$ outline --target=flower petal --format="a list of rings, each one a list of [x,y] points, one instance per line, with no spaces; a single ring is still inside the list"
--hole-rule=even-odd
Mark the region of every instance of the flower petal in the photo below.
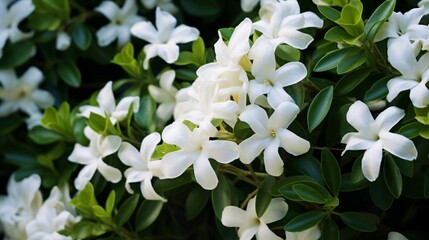
[[[398,95],[400,92],[414,88],[419,83],[414,79],[409,79],[402,77],[395,77],[388,81],[387,85],[388,91],[388,93],[386,99],[390,102],[394,100]]]
[[[277,86],[272,88],[271,88],[270,92],[267,95],[267,100],[269,104],[272,108],[277,110],[278,106],[283,103],[288,102],[295,104],[295,103],[292,97],[285,91],[283,87]],[[290,124],[289,122],[288,126]]]
[[[310,143],[306,140],[300,137],[294,133],[286,129],[279,129],[276,131],[276,135],[280,141],[281,147],[287,151],[289,153],[295,156],[303,154],[309,151],[310,147]]]
[[[136,148],[132,145],[126,142],[122,142],[118,152],[118,156],[122,163],[126,164],[125,165],[134,167],[139,168],[143,166],[144,164],[142,160],[141,158],[140,160],[140,154]]]
[[[36,88],[40,83],[43,79],[43,73],[36,67],[30,67],[20,78],[21,82],[26,84],[27,86],[31,86],[32,88]]]
[[[165,142],[169,144],[173,144],[180,147],[180,148],[185,149],[192,148],[193,144],[189,142],[190,141],[188,140],[192,138],[192,134],[190,130],[187,126],[180,122],[173,122],[173,123],[165,127],[162,133],[162,138]]]
[[[162,43],[166,43],[170,38],[177,21],[175,17],[170,14],[169,12],[161,10],[161,8],[157,7],[156,10],[156,28],[158,29],[159,39],[160,39]]]
[[[159,38],[158,31],[157,31],[152,23],[148,21],[142,21],[137,23],[136,23],[132,26],[130,30],[133,35],[150,43],[161,43],[160,39]]]
[[[97,11],[101,13],[107,18],[112,21],[116,18],[117,15],[120,11],[119,7],[112,1],[103,1],[100,5],[95,8],[95,11]]]
[[[306,77],[307,73],[307,69],[306,69],[305,65],[300,62],[290,62],[286,64],[285,64],[275,71],[275,85],[277,86],[283,87],[292,85],[302,80]]]
[[[235,142],[223,140],[215,140],[211,141],[208,141],[203,147],[204,150],[207,151],[209,157],[212,158],[217,161],[225,164],[230,162],[238,158],[239,156],[239,152],[237,144]]]
[[[178,59],[180,50],[178,46],[176,44],[172,43],[166,43],[168,44],[164,44],[158,48],[158,53],[159,57],[166,61],[168,63],[173,63]]]
[[[165,178],[175,178],[184,173],[188,167],[190,167],[196,160],[199,156],[201,154],[194,152],[188,152],[180,150],[172,152],[171,152],[167,154],[162,158],[160,167],[163,174]]]
[[[207,190],[212,190],[216,187],[218,183],[218,179],[216,174],[214,170],[209,161],[207,153],[203,151],[194,162],[194,173],[197,183]]]
[[[265,138],[261,138],[256,135],[252,135],[252,136],[246,139],[239,144],[240,160],[242,162],[245,164],[248,164],[252,162],[255,158],[259,156],[262,151],[266,148],[271,141],[271,139],[267,137]]]
[[[283,102],[276,108],[274,112],[270,117],[270,118],[267,122],[267,127],[271,129],[276,130],[282,128],[287,128],[292,122],[296,117],[300,110],[298,106],[296,104],[289,102]]]
[[[411,89],[410,94],[410,98],[414,106],[418,108],[424,108],[428,106],[429,104],[429,91],[425,83],[423,81],[421,82],[413,88]]]
[[[378,178],[380,169],[381,161],[382,161],[383,145],[381,140],[378,140],[380,141],[375,142],[373,146],[367,150],[365,152],[362,159],[362,170],[363,174],[368,180],[372,182],[376,180]]]
[[[191,42],[197,39],[199,35],[199,31],[196,28],[187,26],[182,24],[183,25],[180,25],[173,30],[169,39],[168,38],[168,42],[177,44],[178,43],[186,43]]]
[[[114,135],[110,135],[108,136],[103,136],[101,140],[100,147],[100,151],[102,155],[102,157],[105,157],[114,153],[120,148],[122,140],[119,136]]]
[[[408,39],[403,37],[393,39],[389,41],[388,52],[388,60],[392,66],[400,72],[404,77],[408,78],[412,78],[412,77],[416,78],[415,66],[417,66],[417,62],[416,57],[414,53],[414,49],[412,45]]]
[[[357,101],[351,105],[346,115],[347,122],[353,126],[356,130],[368,132],[369,129],[371,125],[374,121],[373,117],[366,104],[360,101]]]
[[[268,207],[263,215],[262,215],[260,219],[264,222],[268,224],[279,220],[286,216],[286,214],[288,211],[288,205],[283,198],[276,198],[272,199]]]
[[[380,132],[380,138],[382,142],[383,146],[384,149],[394,155],[400,158],[407,160],[415,160],[417,157],[418,153],[416,148],[413,142],[409,139],[399,134],[397,134],[385,131],[381,131],[383,132]]]
[[[115,100],[112,89],[112,83],[110,80],[100,91],[97,97],[97,101],[99,105],[99,107],[103,110],[110,116],[111,114],[115,110],[116,106]],[[104,116],[104,115],[105,114],[101,115]]]
[[[344,135],[341,141],[341,143],[347,144],[345,149],[342,153],[342,156],[346,151],[351,150],[364,150],[368,149],[373,146],[373,145],[376,141],[377,140],[370,139],[369,140],[367,135],[360,133],[352,132]]]
[[[282,238],[281,238],[274,233],[274,232],[269,229],[267,225],[263,222],[260,222],[258,229],[256,233],[256,239],[263,239],[278,240],[282,240]]]
[[[402,119],[405,115],[404,111],[394,106],[392,106],[386,109],[378,115],[373,124],[372,128],[374,132],[388,131]]]
[[[99,46],[103,47],[107,46],[113,42],[118,36],[118,26],[117,26],[113,24],[109,24],[100,28],[96,33],[97,38]]]
[[[135,113],[138,111],[139,107],[139,97],[133,96],[129,96],[121,99],[117,105],[115,110],[110,115],[119,121],[121,121],[125,119],[128,113],[130,107],[133,105],[133,107],[132,111]]]
[[[91,179],[97,169],[97,164],[98,163],[94,162],[82,168],[82,169],[79,173],[74,182],[75,188],[78,190],[82,190]]]
[[[144,179],[140,186],[141,192],[143,196],[145,199],[159,201],[166,202],[167,200],[159,195],[154,189],[151,182],[151,179],[147,178],[145,179]]]
[[[119,182],[121,180],[122,176],[121,172],[117,169],[109,165],[108,165],[101,160],[102,161],[98,161],[98,165],[97,168],[101,175],[108,181],[115,183]]]
[[[84,164],[84,165],[92,163],[97,161],[98,157],[94,155],[93,151],[88,147],[83,146],[77,143],[76,143],[72,152],[68,158],[69,161],[80,164]]]
[[[244,111],[240,114],[239,119],[247,123],[255,133],[262,136],[266,136],[268,133],[266,126],[268,119],[267,112],[266,114],[265,110],[258,106],[253,104],[247,106]]]
[[[302,50],[307,48],[310,43],[314,40],[310,35],[293,29],[285,28],[287,29],[281,29],[278,34],[282,36],[277,39],[281,42],[285,43],[295,48],[300,49]]]
[[[223,209],[222,214],[221,221],[224,226],[229,227],[239,227],[244,225],[246,221],[247,215],[245,211],[237,207],[233,206],[227,206]]]
[[[265,169],[267,173],[273,176],[280,176],[283,172],[284,171],[283,167],[284,165],[283,161],[280,156],[278,150],[280,143],[279,139],[275,139],[270,142],[270,143],[266,148],[264,152],[264,161]]]

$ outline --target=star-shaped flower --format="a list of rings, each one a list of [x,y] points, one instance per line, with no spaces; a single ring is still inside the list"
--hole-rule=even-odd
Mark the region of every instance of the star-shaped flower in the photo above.
[[[161,74],[159,82],[160,87],[153,85],[149,85],[148,88],[150,94],[154,100],[160,104],[157,109],[156,114],[159,120],[163,123],[167,122],[172,116],[174,112],[175,104],[176,106],[176,101],[175,97],[178,90],[174,87],[173,83],[175,79],[175,70],[169,70]]]
[[[402,119],[405,115],[403,110],[393,106],[388,108],[379,114],[375,120],[368,108],[362,101],[357,101],[351,105],[346,115],[347,121],[359,132],[350,132],[343,136],[341,142],[347,144],[343,154],[349,150],[365,150],[362,160],[362,171],[364,176],[370,181],[375,181],[378,177],[382,159],[383,149],[392,154],[400,158],[407,160],[414,160],[417,156],[417,150],[412,141],[402,135],[390,132],[391,128]]]

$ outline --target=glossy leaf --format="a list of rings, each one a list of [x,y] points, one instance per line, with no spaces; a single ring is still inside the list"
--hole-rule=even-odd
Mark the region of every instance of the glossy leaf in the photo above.
[[[400,171],[398,167],[392,157],[388,155],[388,157],[384,159],[384,172],[383,170],[385,180],[388,188],[389,190],[395,198],[399,198],[401,194],[402,190],[402,176]]]
[[[419,136],[419,134],[423,126],[418,122],[412,122],[403,126],[398,130],[398,134],[402,135],[410,139],[412,139]]]
[[[381,26],[392,14],[394,10],[396,2],[395,0],[387,0],[382,3],[372,14],[368,20],[365,25],[364,32],[368,41],[371,43],[379,30]]]
[[[361,181],[357,182],[353,182],[350,173],[345,173],[343,174],[342,175],[341,186],[340,191],[343,192],[350,192],[362,189],[367,187],[370,183],[369,181],[364,178]]]
[[[116,194],[114,190],[112,190],[109,194],[106,201],[105,206],[106,212],[111,216],[112,213],[115,206],[116,198]]]
[[[340,238],[338,226],[332,218],[327,218],[323,221],[322,238],[322,239],[327,240],[339,240]]]
[[[290,166],[290,167],[299,172],[312,178],[321,184],[324,184],[324,182],[321,171],[320,161],[316,158],[310,154],[304,154],[299,156],[291,158],[288,162]]]
[[[341,172],[340,167],[336,158],[335,157],[328,149],[324,148],[322,151],[321,160],[321,165],[322,175],[326,185],[333,194],[334,196],[338,196],[341,184]]]
[[[69,59],[64,59],[58,63],[57,72],[60,78],[67,84],[72,87],[79,87],[81,84],[81,74],[79,69],[76,64],[76,63]]]
[[[285,231],[296,232],[298,232],[303,231],[320,223],[327,214],[326,212],[316,211],[310,211],[299,215],[295,217],[291,220],[285,225]]]
[[[118,226],[122,226],[123,225],[128,221],[135,211],[136,208],[139,200],[139,195],[137,194],[135,194],[131,196],[126,200],[124,202],[119,209],[117,214],[115,217],[115,221]]]
[[[219,181],[218,185],[211,193],[211,199],[213,207],[216,217],[220,220],[222,215],[223,209],[227,206],[231,205],[231,195],[232,195],[230,186],[227,179],[222,175],[219,176]]]
[[[341,18],[341,12],[340,12],[334,8],[327,6],[317,5],[319,6],[317,6],[320,13],[321,13],[330,20],[334,22]]]
[[[331,198],[328,193],[328,195],[326,195],[322,194],[322,192],[327,193],[327,190],[326,192],[322,191],[318,191],[318,189],[316,189],[308,185],[304,184],[298,184],[293,184],[292,188],[298,195],[302,200],[307,202],[320,204],[324,204]]]
[[[301,56],[301,54],[299,50],[288,45],[287,45],[281,44],[283,45],[278,45],[276,49],[275,50],[275,55],[281,59],[282,59],[286,61],[299,61]]]
[[[337,68],[337,72],[338,74],[342,74],[347,73],[357,68],[367,61],[367,58],[365,53],[364,50],[360,49],[354,49],[354,50],[346,54],[339,62]]]
[[[340,96],[345,95],[352,91],[353,90],[358,86],[368,77],[372,70],[368,68],[362,68],[351,72],[342,77],[338,82],[335,87],[335,93]]]
[[[215,0],[207,0],[203,1],[195,0],[180,0],[181,4],[184,8],[185,11],[191,15],[199,17],[207,17],[215,15],[219,13],[221,9],[220,2],[219,2]]]
[[[140,206],[138,210],[137,211],[135,222],[135,227],[137,232],[145,229],[151,225],[158,217],[163,207],[164,203],[161,201],[145,200]]]
[[[134,116],[136,121],[139,125],[141,128],[146,129],[150,130],[150,132],[154,131],[156,127],[156,104],[152,98],[149,95],[143,96],[140,101],[140,106],[138,111]]]
[[[369,192],[372,202],[379,208],[385,211],[389,209],[392,205],[394,201],[394,197],[389,190],[383,177],[380,177],[376,179],[376,181],[369,185]]]
[[[358,231],[365,232],[373,232],[377,230],[377,227],[378,217],[372,214],[365,212],[344,212],[339,214],[340,217],[343,222],[348,226]]]
[[[257,216],[260,217],[264,214],[270,203],[272,199],[271,189],[274,184],[274,177],[269,176],[264,179],[259,188],[256,196],[256,200],[255,204],[256,212]]]
[[[75,24],[72,29],[71,38],[72,36],[73,41],[79,49],[83,50],[83,51],[87,50],[90,46],[92,42],[92,35],[90,31],[86,25],[82,24]]]
[[[136,59],[135,60],[134,53],[134,47],[131,43],[127,43],[127,44],[123,46],[121,50],[115,55],[112,61],[112,63],[116,64],[122,67],[127,73],[136,78],[142,78],[143,74],[142,71],[143,71],[142,67]]]
[[[332,102],[333,96],[333,87],[329,86],[320,91],[314,98],[312,102],[311,102],[308,110],[307,117],[308,130],[311,132],[323,121],[327,114],[330,108]]]
[[[393,76],[386,76],[376,81],[368,90],[365,94],[364,97],[364,101],[367,102],[381,99],[387,96],[388,92],[388,89],[386,85],[387,83]]]
[[[199,62],[199,65],[201,65],[205,63],[206,52],[205,45],[205,44],[202,38],[201,37],[197,37],[199,38],[193,42],[192,45],[192,52],[197,58]]]
[[[210,197],[210,192],[205,190],[201,188],[196,188],[192,190],[191,190],[186,199],[185,205],[186,207],[186,218],[187,220],[191,220],[198,216],[202,210],[203,210],[207,203]]]
[[[21,42],[11,43],[6,45],[3,49],[3,53],[0,59],[0,69],[16,68],[17,67],[28,61],[31,57],[33,57],[36,52],[36,47],[33,42],[29,41],[19,41]]]
[[[346,48],[342,48],[334,50],[329,52],[318,61],[315,66],[314,69],[315,72],[321,72],[329,70],[337,67],[340,62],[347,54],[354,51],[359,48],[353,47],[344,47]]]
[[[47,144],[53,143],[64,139],[63,136],[56,132],[45,128],[41,126],[36,126],[29,131],[29,138],[34,142],[42,145]]]

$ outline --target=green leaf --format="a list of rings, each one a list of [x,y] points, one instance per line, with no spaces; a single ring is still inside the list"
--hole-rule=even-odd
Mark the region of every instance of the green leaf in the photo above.
[[[19,42],[7,44],[3,49],[3,53],[1,58],[0,59],[0,69],[16,68],[17,67],[28,61],[34,55],[36,51],[36,47],[33,42],[29,41],[19,41]]]
[[[194,65],[198,67],[201,65],[199,58],[193,53],[188,51],[181,51],[178,58],[174,63],[176,65],[182,66],[185,65],[190,65],[190,64]]]
[[[60,27],[61,23],[61,18],[58,17],[54,15],[49,14],[44,11],[40,12],[41,11],[36,11],[31,14],[28,18],[29,20],[29,24],[30,28],[38,31],[42,31],[46,30],[51,31],[57,30]]]
[[[203,210],[207,203],[210,197],[210,191],[207,191],[201,188],[196,188],[192,190],[191,190],[186,199],[185,205],[186,213],[186,218],[187,220],[191,220],[198,216],[199,213]]]
[[[145,95],[145,96],[141,98],[138,112],[134,115],[136,121],[142,129],[147,129],[151,132],[153,132],[156,128],[156,104],[155,102],[150,95]]]
[[[185,68],[180,68],[175,70],[176,72],[176,76],[179,80],[180,79],[188,81],[193,81],[197,78],[196,71],[191,69]]]
[[[18,128],[24,121],[23,118],[16,114],[14,114],[9,116],[5,118],[0,118],[0,126],[2,126],[0,129],[0,136],[8,134],[12,132]]]
[[[116,199],[116,192],[113,190],[111,190],[110,194],[109,194],[105,204],[105,208],[108,215],[111,216],[115,205]]]
[[[334,22],[340,19],[341,15],[341,12],[340,12],[334,8],[327,6],[317,5],[319,6],[317,6],[320,13],[322,14],[330,20]]]
[[[345,95],[353,90],[363,82],[368,76],[372,71],[372,69],[368,68],[362,68],[351,72],[342,77],[338,82],[335,87],[335,93],[340,96]]]
[[[119,209],[117,214],[115,217],[115,221],[118,226],[121,226],[127,222],[130,218],[134,212],[137,206],[139,199],[139,195],[137,194],[135,194],[131,196],[126,200],[124,202]]]
[[[68,235],[74,239],[85,239],[89,237],[94,237],[99,236],[105,233],[107,230],[102,223],[87,221],[89,220],[82,220],[72,225],[70,230],[67,229],[68,233]]]
[[[310,211],[299,215],[295,217],[287,223],[284,227],[285,231],[294,232],[300,232],[310,228],[320,223],[327,214],[326,212],[316,211]]]
[[[422,128],[423,127],[421,123],[417,122],[412,122],[403,126],[398,130],[398,134],[400,134],[410,139],[412,139],[419,136],[419,134]]]
[[[320,91],[314,98],[309,107],[307,117],[308,130],[311,132],[321,123],[326,116],[330,108],[332,102],[333,96],[333,86],[329,86]]]
[[[161,212],[164,203],[161,201],[145,200],[141,205],[138,210],[136,215],[135,226],[137,232],[145,229],[151,225],[158,217]]]
[[[134,54],[134,46],[129,42],[115,55],[112,61],[112,63],[116,64],[123,68],[127,73],[134,77],[140,80],[143,76],[143,72],[142,65],[135,59]]]
[[[399,198],[402,192],[402,186],[403,188],[402,181],[402,176],[400,171],[398,167],[395,162],[389,154],[387,158],[385,158],[384,163],[384,176],[387,186],[389,190],[395,198]]]
[[[343,47],[345,48],[336,49],[332,51],[329,52],[324,56],[315,64],[314,71],[317,72],[321,72],[329,70],[337,67],[341,60],[349,53],[355,51],[360,48],[352,47]]]
[[[394,76],[386,76],[376,81],[368,90],[365,94],[364,97],[364,101],[367,102],[381,99],[386,97],[388,93],[387,82]]]
[[[280,58],[286,61],[299,61],[301,56],[301,52],[297,49],[285,44],[280,44],[282,45],[278,45],[275,50],[275,55]]]
[[[351,174],[351,180],[353,183],[357,183],[366,179],[364,175],[363,176],[362,167],[362,160],[363,154],[356,159],[352,167]]]
[[[71,36],[74,42],[78,48],[84,51],[88,49],[90,47],[92,40],[92,35],[90,31],[86,25],[85,24],[77,23],[72,28]]]
[[[201,37],[197,37],[199,38],[193,42],[192,47],[192,51],[193,53],[197,58],[199,62],[199,66],[205,63],[206,52],[205,45],[205,44],[202,38]]]
[[[207,0],[203,1],[197,0],[180,0],[180,2],[186,12],[193,16],[200,17],[205,17],[205,18],[216,15],[216,14],[220,13],[221,9],[221,4],[219,1],[213,0]]]
[[[211,198],[213,207],[216,217],[220,220],[222,216],[223,209],[227,206],[231,205],[231,195],[232,195],[230,186],[228,182],[227,178],[222,175],[219,176],[219,181],[218,185],[211,193]]]
[[[391,155],[390,155],[395,162],[402,174],[410,178],[412,178],[414,174],[414,167],[415,161],[410,161],[404,160],[395,156]],[[417,149],[419,149],[418,146]]]
[[[300,82],[287,87],[286,86],[286,91],[292,98],[296,104],[300,109],[304,108],[305,104],[305,91],[304,84],[301,82]]]
[[[389,0],[385,1],[375,10],[366,23],[364,28],[364,32],[368,41],[368,42],[372,43],[374,38],[382,25],[387,19],[389,19],[394,10],[396,2],[395,0]]]
[[[370,197],[373,203],[379,208],[385,211],[389,209],[392,205],[394,200],[393,196],[389,190],[386,184],[385,178],[381,177],[380,177],[376,179],[376,181],[369,185],[369,191]]]
[[[424,194],[425,198],[429,198],[429,169],[426,169],[426,170],[424,174]]]
[[[341,171],[338,162],[335,157],[328,149],[324,148],[322,151],[321,161],[321,165],[322,175],[327,187],[329,188],[334,195],[334,196],[338,196],[341,184]]]
[[[160,193],[170,191],[179,188],[192,182],[193,182],[192,174],[188,171],[176,178],[172,179],[168,179],[156,181],[154,184],[154,189],[155,189]]]
[[[354,45],[360,38],[360,36],[353,36],[346,32],[343,28],[339,26],[334,26],[336,27],[333,27],[326,32],[324,36],[325,40],[338,43],[346,43],[352,45]]]
[[[354,50],[346,54],[339,62],[337,68],[337,72],[338,74],[342,74],[347,73],[357,68],[367,61],[367,58],[364,50],[363,49],[355,48]]]
[[[353,182],[351,178],[351,174],[349,173],[346,173],[342,174],[341,186],[340,191],[343,192],[350,192],[365,188],[370,184],[370,182],[364,178],[364,179],[358,182]]]
[[[264,179],[259,188],[257,192],[255,205],[256,211],[256,213],[259,218],[264,214],[270,203],[272,199],[271,189],[274,184],[274,177],[269,176]]]
[[[293,185],[292,188],[298,195],[301,199],[307,202],[320,204],[324,204],[330,200],[332,198],[327,191],[318,191],[320,190],[314,188],[309,185],[303,184],[298,183]],[[322,189],[324,188],[319,188]]]
[[[290,166],[290,167],[294,169],[300,173],[308,176],[312,178],[318,182],[318,183],[323,184],[324,182],[321,171],[320,162],[317,158],[310,154],[304,154],[299,156],[291,158],[288,162]]]
[[[41,126],[36,126],[29,131],[29,138],[35,143],[43,145],[52,143],[63,140],[63,136],[54,131],[45,128]]]
[[[378,217],[372,214],[365,212],[344,212],[339,214],[340,217],[345,224],[350,227],[358,231],[365,232],[373,232],[377,230],[377,227]]]
[[[326,218],[323,222],[322,239],[327,240],[340,240],[339,230],[337,225],[333,219],[331,218]]]
[[[317,185],[321,186],[322,185],[318,184],[316,180],[308,176],[304,175],[297,175],[299,176],[295,176],[287,177],[284,179],[275,183],[275,185],[272,189],[277,189],[277,192],[288,199],[294,201],[300,201],[302,200],[300,196],[293,190],[293,185],[298,184],[302,184],[304,183],[312,186]],[[274,193],[273,191],[273,195],[275,195]]]
[[[68,58],[62,60],[58,63],[57,72],[60,78],[67,84],[72,87],[79,87],[81,84],[81,74],[75,62],[74,62],[70,59],[66,59]]]

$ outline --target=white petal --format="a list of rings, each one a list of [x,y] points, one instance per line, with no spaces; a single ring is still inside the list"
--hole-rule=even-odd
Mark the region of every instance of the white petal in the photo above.
[[[306,49],[311,42],[313,41],[313,37],[312,37],[308,34],[300,32],[296,30],[287,28],[288,29],[283,30],[283,29],[279,31],[279,36],[280,34],[283,36],[278,39],[283,43],[285,43],[295,48],[300,49]]]
[[[238,230],[239,240],[252,240],[255,235],[257,234],[259,225],[255,224],[256,225],[252,225],[249,227],[245,228],[241,228]]]
[[[93,162],[96,162],[98,158],[98,156],[94,156],[94,152],[88,147],[83,146],[77,143],[76,143],[72,152],[68,158],[69,161],[81,164],[89,164]]]
[[[15,71],[11,69],[8,69],[4,70],[0,70],[0,83],[1,83],[3,88],[6,89],[16,89],[14,88],[18,87],[18,80]]]
[[[50,92],[44,90],[40,90],[36,89],[31,93],[30,97],[37,106],[43,109],[54,104],[54,98]]]
[[[224,226],[229,227],[239,227],[244,225],[247,219],[246,220],[247,215],[245,211],[237,207],[233,206],[228,206],[223,209],[222,214],[221,221]]]
[[[74,184],[77,190],[82,190],[91,179],[97,169],[97,164],[95,161],[94,163],[87,165],[84,167],[82,169],[79,173],[74,182]]]
[[[399,134],[391,133],[386,131],[382,131],[381,133],[380,131],[380,138],[382,142],[383,146],[384,149],[394,155],[400,158],[407,160],[415,160],[417,157],[418,153],[416,148],[413,142],[407,138]]]
[[[374,131],[375,132],[379,132],[383,130],[388,131],[402,119],[405,115],[404,111],[394,106],[391,106],[379,114],[375,120],[372,127]]]
[[[342,154],[349,150],[364,150],[368,149],[373,146],[373,145],[376,141],[374,137],[374,139],[369,139],[367,135],[360,133],[352,132],[344,135],[341,141],[341,143],[343,143],[347,144],[345,149]]]
[[[162,43],[166,43],[170,38],[173,30],[177,22],[174,16],[167,12],[162,10],[158,7],[156,9],[156,26],[158,30],[159,37]]]
[[[163,59],[168,63],[173,63],[178,59],[180,50],[178,46],[176,44],[172,43],[166,43],[168,44],[163,44],[161,48],[160,46],[158,49],[158,53],[159,57]]]
[[[139,107],[139,97],[129,96],[121,99],[117,105],[115,110],[111,114],[111,116],[115,118],[119,121],[121,121],[125,119],[132,104],[133,104],[133,109],[131,110],[135,113],[138,111]]]
[[[58,33],[56,40],[56,49],[62,51],[68,49],[71,44],[71,37],[65,32],[62,31]]]
[[[424,108],[428,106],[429,104],[429,91],[425,83],[423,81],[418,84],[418,85],[411,89],[410,94],[410,98],[414,106],[418,108]]]
[[[9,102],[3,101],[0,105],[0,117],[4,117],[7,116],[12,113],[18,110],[18,105],[17,105],[13,102]]]
[[[161,47],[162,49],[162,44],[147,44],[149,45],[145,45],[143,49],[145,53],[145,58],[143,62],[143,66],[145,70],[148,69],[149,65],[149,60],[156,56],[158,56],[158,52]]]
[[[284,165],[283,161],[280,156],[278,150],[280,143],[279,139],[275,139],[267,146],[264,152],[264,161],[265,169],[267,173],[273,176],[280,176],[283,172],[284,171],[283,167]]]
[[[383,148],[382,150],[383,145],[381,140],[379,140],[370,148],[367,150],[365,152],[362,159],[362,170],[363,174],[368,180],[372,182],[376,180],[377,179],[379,174],[382,158]]]
[[[245,108],[245,110],[240,114],[239,119],[242,121],[246,122],[256,134],[263,136],[268,134],[267,131],[266,125],[268,121],[268,117],[267,114],[264,109],[256,105],[250,105]]]
[[[388,60],[394,68],[398,70],[403,76],[408,78],[416,75],[414,68],[417,64],[416,56],[415,55],[413,46],[407,38],[400,37],[400,38],[393,39],[389,42],[388,51]]]
[[[154,189],[150,180],[151,179],[146,179],[141,183],[140,190],[141,188],[141,192],[145,199],[152,200],[154,200],[166,202],[167,200],[159,195]]]
[[[100,149],[103,158],[104,157],[110,155],[116,152],[120,147],[122,140],[119,136],[114,135],[110,135],[102,138]]]
[[[161,121],[164,123],[168,121],[173,115],[174,110],[175,106],[175,103],[164,103],[160,105],[159,105],[157,109],[156,114],[160,121]]]
[[[252,30],[252,22],[249,18],[245,18],[235,29],[230,39],[228,44],[228,48],[230,52],[233,59],[238,61],[243,55],[249,51],[250,47],[248,41],[250,35]]]
[[[370,111],[366,104],[360,101],[357,101],[351,105],[346,115],[347,122],[353,126],[353,127],[359,131],[368,131],[371,125],[374,121],[374,120]]]
[[[170,38],[169,38],[168,42],[175,43],[186,43],[191,42],[197,39],[199,35],[199,33],[198,29],[184,25],[180,25],[172,31]]]
[[[117,33],[118,27],[118,26],[112,24],[108,24],[100,28],[96,33],[98,44],[102,47],[106,46],[113,42],[118,36],[118,31]]]
[[[118,14],[120,10],[119,8],[114,2],[110,1],[103,1],[100,5],[95,8],[95,10],[101,13],[107,18],[110,20],[114,20]]]
[[[268,224],[282,219],[282,218],[286,216],[286,214],[288,211],[288,205],[284,200],[283,198],[274,198],[276,199],[272,199],[268,207],[265,212],[261,217],[260,219],[264,222]]]
[[[294,84],[302,80],[306,77],[307,73],[307,69],[306,69],[305,65],[300,62],[290,62],[286,64],[277,69],[275,73],[275,85],[278,85],[282,87],[289,86]]]
[[[251,80],[249,83],[249,90],[248,88],[249,99],[252,104],[255,103],[256,99],[262,95],[268,93],[272,88],[272,86],[266,85],[262,82],[260,82],[256,80]]]
[[[194,162],[194,173],[197,183],[207,190],[212,190],[217,187],[218,182],[218,178],[209,161],[207,153],[203,151]]]
[[[311,12],[308,11],[301,14],[304,16],[305,20],[304,28],[311,27],[321,28],[323,25],[323,20],[316,15],[315,13]]]
[[[214,141],[209,141],[203,146],[204,150],[208,152],[208,156],[221,163],[228,163],[238,158],[239,156],[239,152],[237,144],[235,142],[223,140],[212,140]]]
[[[26,84],[27,85],[33,87],[31,88],[36,88],[40,83],[43,79],[43,74],[38,68],[34,67],[30,67],[20,78],[21,82]]]
[[[140,150],[140,154],[141,158],[145,160],[147,162],[149,162],[152,156],[155,151],[157,144],[161,141],[161,137],[159,133],[157,132],[155,132],[148,135],[143,139]]]
[[[100,91],[97,97],[97,101],[101,109],[104,110],[109,116],[115,109],[116,105],[115,100],[112,89],[112,83],[110,80]],[[104,115],[105,114],[101,115],[104,116]]]
[[[153,25],[153,24],[147,21],[142,21],[137,23],[136,23],[132,26],[130,31],[133,35],[150,43],[160,43],[158,32]]]
[[[267,123],[267,127],[271,129],[276,130],[282,128],[287,128],[292,122],[296,117],[299,112],[299,108],[296,104],[289,102],[283,102],[276,108],[274,112],[270,117]]]
[[[126,142],[123,142],[120,147],[118,152],[118,156],[121,161],[122,162],[126,165],[129,166],[138,167],[145,164],[143,162],[140,158],[140,154],[136,148],[132,145]]]
[[[186,152],[179,150],[177,151],[171,152],[167,154],[162,158],[161,163],[161,170],[165,178],[175,178],[184,173],[194,162],[198,158],[200,154],[199,153],[191,152]]]
[[[117,169],[109,165],[108,165],[102,161],[99,161],[98,164],[98,170],[103,177],[108,181],[115,183],[119,182],[121,180],[122,176],[121,172]]]
[[[417,85],[418,85],[418,82],[414,79],[409,79],[402,77],[396,77],[390,80],[389,80],[387,84],[388,92],[386,99],[390,102],[397,97],[400,92],[411,89]]]
[[[267,225],[263,222],[262,221],[259,225],[256,235],[256,239],[263,239],[278,240],[282,240],[282,239],[269,229]]]
[[[241,0],[240,4],[241,8],[244,12],[251,12],[256,6],[259,2],[259,0]]]
[[[270,137],[262,138],[258,137],[257,135],[254,135],[250,137],[241,142],[238,147],[239,147],[240,157],[240,161],[246,164],[247,164],[251,163],[254,159],[260,155],[262,151],[266,148],[271,141]]]
[[[289,153],[295,156],[303,154],[309,151],[310,147],[310,143],[306,140],[300,137],[294,133],[286,129],[281,129],[277,130],[276,135],[280,141],[281,147],[287,151]]]
[[[191,148],[194,146],[189,141],[192,137],[191,131],[190,130],[187,126],[182,123],[178,122],[173,122],[173,123],[165,127],[162,133],[162,138],[166,143],[171,144],[177,145],[183,149]]]
[[[390,232],[389,231],[387,240],[408,240],[408,238],[407,238],[403,235],[401,233],[395,232]]]
[[[269,104],[273,109],[277,109],[279,105],[283,103],[288,102],[295,104],[294,100],[293,99],[283,88],[284,87],[277,86],[276,87],[272,87],[270,91],[267,95],[267,100]]]

